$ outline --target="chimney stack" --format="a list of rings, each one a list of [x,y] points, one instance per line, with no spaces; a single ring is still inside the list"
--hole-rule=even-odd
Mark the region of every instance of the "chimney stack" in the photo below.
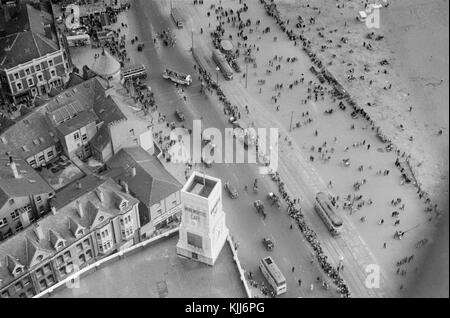
[[[126,181],[122,181],[122,188],[123,192],[124,192],[128,194],[129,194],[129,190],[128,183]]]
[[[12,170],[15,180],[16,179],[20,178],[20,176],[18,172],[17,168],[12,156],[9,157],[10,165],[10,166]]]
[[[56,210],[57,211],[55,206],[51,206],[51,214],[54,215],[56,214]]]
[[[83,218],[84,217],[84,213],[82,205],[80,201],[78,201],[76,202],[77,206],[77,211],[80,218]]]
[[[6,5],[2,8],[4,9],[4,14],[5,22],[8,23],[11,19],[10,13],[9,10],[8,5]]]
[[[97,188],[96,191],[96,193],[99,199],[103,204],[104,201],[104,195],[103,191],[99,188]]]
[[[44,234],[42,229],[39,224],[35,224],[34,229],[34,231],[38,239],[38,241],[44,240]]]
[[[136,168],[134,167],[132,167],[131,172],[131,176],[134,177],[136,176]]]
[[[79,181],[77,181],[77,189],[81,189],[82,187],[81,182]]]

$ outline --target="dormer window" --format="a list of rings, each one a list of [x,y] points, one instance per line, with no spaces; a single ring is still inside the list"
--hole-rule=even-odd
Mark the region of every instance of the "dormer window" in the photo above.
[[[38,255],[36,258],[37,261],[40,262],[44,259],[44,256],[42,255]]]
[[[63,248],[65,246],[64,241],[60,241],[56,246],[57,249]]]
[[[98,221],[100,222],[104,221],[104,217],[103,216],[99,216]]]
[[[23,269],[21,267],[17,267],[15,270],[15,274],[18,275],[18,274],[22,273]]]
[[[77,238],[78,237],[83,235],[83,229],[79,229],[76,233]]]
[[[126,208],[128,204],[129,203],[125,200],[121,201],[119,208],[121,210],[127,209]]]

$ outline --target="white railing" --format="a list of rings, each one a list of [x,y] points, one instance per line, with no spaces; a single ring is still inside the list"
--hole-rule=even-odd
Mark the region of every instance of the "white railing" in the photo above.
[[[240,276],[240,278],[243,284],[248,298],[252,298],[251,292],[247,281],[245,277],[245,272],[242,267],[238,258],[237,252],[233,242],[231,238],[230,233],[227,237],[227,240],[229,244],[232,251],[233,257],[234,260],[238,269]]]

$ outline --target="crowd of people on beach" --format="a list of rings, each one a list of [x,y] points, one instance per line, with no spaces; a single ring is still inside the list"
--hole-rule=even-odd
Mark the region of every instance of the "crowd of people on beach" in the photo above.
[[[320,84],[309,81],[307,90],[308,94],[301,103],[305,104],[310,100],[318,101],[324,99],[329,94],[333,101],[339,103],[339,109],[345,111],[348,106],[352,108],[351,117],[356,118],[361,117],[367,120],[370,127],[386,145],[385,150],[396,152],[397,156],[396,164],[399,168],[403,179],[402,183],[412,183],[417,186],[419,195],[428,205],[427,212],[437,212],[437,205],[432,206],[428,195],[415,180],[413,169],[405,169],[404,165],[409,165],[410,156],[398,149],[373,121],[368,113],[354,101],[341,85],[324,66],[323,62],[312,52],[311,43],[303,34],[296,34],[294,30],[288,28],[289,22],[282,19],[273,1],[259,0],[264,6],[268,15],[274,18],[282,30],[295,45],[303,44],[303,49],[310,57],[312,62],[321,70],[317,77],[321,79]],[[220,6],[215,8],[216,19],[220,24],[211,35],[216,42],[226,33],[223,25],[227,22],[238,28],[238,51],[233,53],[239,55],[239,48],[244,49],[244,54],[251,55],[252,48],[260,48],[248,42],[248,38],[244,32],[253,33],[262,22],[258,19],[256,24],[249,19],[245,19],[240,15],[249,8],[245,5],[238,10],[227,10]],[[304,73],[298,78],[286,83],[276,83],[274,88],[276,95],[272,96],[272,100],[278,112],[280,110],[279,99],[285,87],[291,89],[296,86],[304,83]],[[344,208],[349,209],[351,214],[374,202],[369,198],[362,199],[362,196],[354,195],[351,199],[344,202]],[[316,147],[312,146],[312,151],[317,150],[319,160],[329,161],[334,152],[334,148],[328,149],[324,145]],[[237,106],[232,106],[219,87],[217,87],[221,101],[225,103],[224,113],[234,115],[239,112]],[[281,69],[282,56],[276,56],[269,60],[268,66],[275,69],[266,71],[267,76]],[[356,148],[364,147],[368,151],[372,146],[364,141],[354,143],[351,147]],[[294,129],[312,122],[312,117],[306,120],[295,124]],[[354,183],[354,190],[358,191],[366,181],[365,179]],[[389,169],[384,169],[376,174],[386,176],[390,173]],[[304,20],[300,17],[297,29],[305,26]],[[335,109],[331,107],[323,112],[331,115]],[[296,62],[296,57],[289,57],[289,61],[285,59],[286,63]],[[270,33],[270,27],[263,28],[263,33]],[[330,83],[332,90],[325,86],[324,82]],[[400,220],[395,220],[394,226],[400,225]],[[317,160],[314,155],[310,157],[311,161]],[[363,171],[364,167],[359,165],[358,170]],[[366,221],[366,217],[362,216],[361,221]],[[316,23],[313,18],[309,23]],[[245,111],[249,114],[248,105]],[[391,89],[392,85],[388,85],[387,89]],[[262,79],[260,85],[266,82]],[[346,151],[351,148],[347,146]],[[388,245],[384,243],[384,248]],[[355,128],[353,124],[351,129]]]

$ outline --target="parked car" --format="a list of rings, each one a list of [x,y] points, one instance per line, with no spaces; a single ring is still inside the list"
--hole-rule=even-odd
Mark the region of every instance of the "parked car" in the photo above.
[[[184,121],[185,119],[184,113],[180,110],[176,110],[175,113],[176,118],[180,121]]]
[[[268,251],[272,250],[274,246],[274,244],[270,238],[263,238],[263,244]]]
[[[238,198],[238,192],[234,186],[229,182],[226,182],[224,185],[224,187],[228,193],[231,198],[234,199]]]

